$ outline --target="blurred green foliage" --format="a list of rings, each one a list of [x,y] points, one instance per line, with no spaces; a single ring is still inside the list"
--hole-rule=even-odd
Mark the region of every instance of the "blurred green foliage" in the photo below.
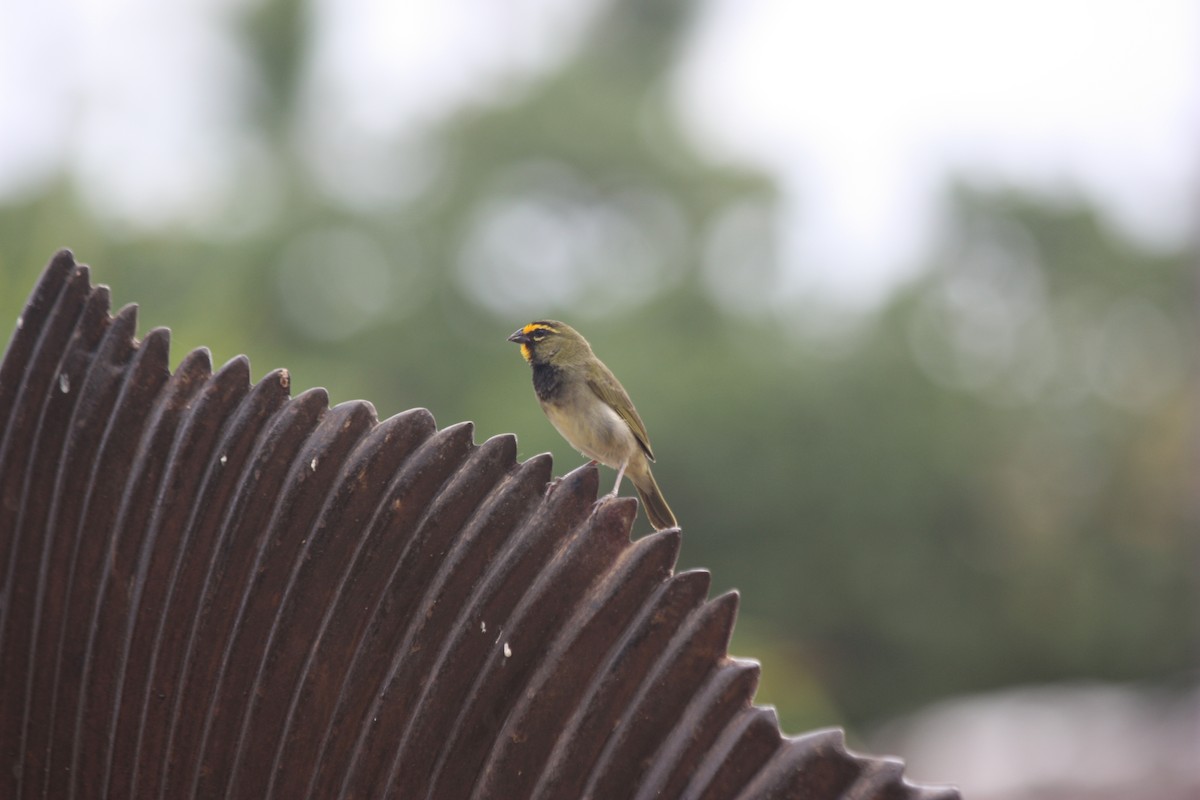
[[[516,431],[522,458],[550,449],[561,473],[583,462],[553,432],[534,402],[527,369],[504,336],[533,317],[560,317],[577,323],[634,396],[659,454],[658,478],[686,530],[679,568],[711,568],[715,591],[742,590],[742,616],[731,650],[765,661],[760,702],[777,703],[787,730],[867,723],[950,694],[1019,683],[1075,679],[1166,680],[1193,665],[1198,647],[1193,447],[1197,441],[1195,251],[1158,252],[1109,229],[1087,205],[961,185],[947,187],[945,230],[920,271],[872,315],[843,322],[841,335],[810,324],[842,313],[810,298],[779,302],[770,289],[782,268],[773,254],[775,190],[767,176],[704,162],[672,126],[659,85],[686,19],[681,5],[624,3],[602,16],[579,52],[559,69],[501,104],[466,108],[431,136],[429,185],[406,203],[376,205],[338,200],[317,188],[293,142],[295,82],[306,57],[302,4],[273,1],[246,20],[241,40],[260,69],[269,101],[250,124],[273,145],[281,206],[265,225],[219,240],[187,230],[117,231],[83,207],[68,179],[0,209],[0,318],[14,320],[41,266],[56,248],[69,245],[114,291],[114,302],[141,304],[141,328],[172,326],[175,364],[191,347],[208,346],[217,363],[246,352],[257,375],[287,365],[296,390],[325,385],[335,402],[367,397],[384,418],[412,406],[428,406],[443,425],[473,419],[479,439]]]

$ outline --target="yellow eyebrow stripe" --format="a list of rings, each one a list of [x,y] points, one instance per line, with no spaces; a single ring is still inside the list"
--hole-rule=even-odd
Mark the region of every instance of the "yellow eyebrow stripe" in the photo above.
[[[542,330],[557,334],[560,331],[548,325],[531,323],[522,328],[522,332],[527,335],[539,330]]]

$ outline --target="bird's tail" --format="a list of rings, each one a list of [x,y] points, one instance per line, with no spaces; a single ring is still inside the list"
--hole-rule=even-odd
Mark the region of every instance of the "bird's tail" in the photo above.
[[[657,484],[649,468],[630,477],[638,493],[650,522],[656,530],[678,527],[676,519]]]

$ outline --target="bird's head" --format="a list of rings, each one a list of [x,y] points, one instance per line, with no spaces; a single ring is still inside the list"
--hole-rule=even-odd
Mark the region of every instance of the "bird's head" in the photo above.
[[[522,357],[532,365],[548,364],[563,367],[581,364],[591,355],[591,348],[582,335],[564,323],[552,320],[542,320],[529,323],[509,336],[507,340],[520,345]]]

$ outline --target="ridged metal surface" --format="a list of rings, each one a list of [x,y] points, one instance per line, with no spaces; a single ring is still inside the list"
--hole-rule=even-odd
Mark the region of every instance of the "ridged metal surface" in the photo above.
[[[365,401],[330,407],[322,389],[289,398],[288,374],[280,369],[252,387],[244,356],[213,372],[207,351],[191,352],[171,374],[166,329],[135,340],[135,307],[109,316],[109,294],[64,250],[48,266],[17,326],[0,369],[0,734],[0,797],[243,798],[953,798],[954,790],[916,788],[904,782],[898,762],[849,755],[839,730],[782,738],[773,711],[751,705],[759,668],[725,654],[738,603],[736,593],[707,600],[707,572],[673,573],[681,533],[669,530],[630,542],[635,500],[596,501],[598,472],[582,467],[553,484],[547,455],[517,464],[515,438],[503,435],[476,446],[469,422],[438,431],[428,411],[412,410],[380,423]]]

